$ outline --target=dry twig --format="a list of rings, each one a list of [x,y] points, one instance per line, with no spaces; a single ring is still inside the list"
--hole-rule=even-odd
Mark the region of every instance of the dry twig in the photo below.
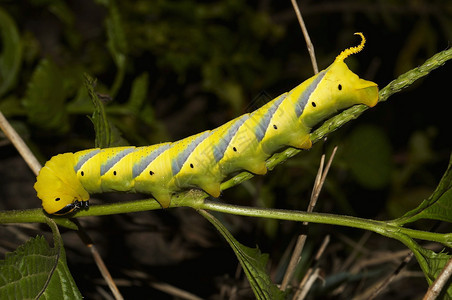
[[[333,150],[333,151],[329,160],[325,168],[323,168],[325,159],[325,154],[322,155],[316,179],[311,196],[310,202],[308,206],[307,212],[312,212],[316,204],[319,195],[324,183],[333,159],[337,150],[337,145]],[[301,258],[301,254],[307,237],[304,233],[298,237],[298,238],[291,258],[286,272],[282,281],[280,289],[284,291],[287,287]],[[309,224],[307,222],[303,222],[303,226],[307,226]]]
[[[449,289],[446,285],[450,280],[452,276],[452,257],[446,264],[434,282],[432,283],[424,296],[423,300],[432,300],[437,299],[437,298],[441,293],[444,289]]]
[[[303,19],[298,5],[295,0],[291,0],[294,9],[299,23],[304,37],[306,41],[307,47],[311,60],[314,72],[316,75],[318,72],[318,68],[316,60],[314,47],[310,39],[310,37],[306,27]]]

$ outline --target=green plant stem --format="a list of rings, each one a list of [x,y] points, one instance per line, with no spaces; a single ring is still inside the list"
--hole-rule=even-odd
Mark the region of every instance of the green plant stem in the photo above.
[[[371,220],[348,216],[338,215],[323,213],[310,213],[301,211],[248,207],[227,204],[216,201],[204,200],[199,200],[199,193],[191,193],[187,192],[184,196],[177,199],[172,207],[191,207],[198,210],[201,209],[244,216],[265,218],[335,225],[351,227],[372,231],[385,236],[401,240],[402,236],[408,236],[412,238],[438,242],[450,247],[452,246],[452,233],[446,234],[436,233],[406,228],[391,224],[384,221]],[[153,199],[145,199],[147,200],[129,201],[120,203],[92,206],[89,210],[76,212],[73,217],[98,216],[160,209],[160,205]],[[46,216],[41,209],[28,210],[0,212],[0,223],[26,223],[33,222],[46,223]],[[56,223],[72,229],[76,229],[76,225],[67,218],[59,217],[54,217]]]
[[[399,235],[406,235],[412,238],[432,241],[441,243],[447,246],[452,246],[452,233],[447,234],[435,233],[396,226],[389,224],[384,221],[365,219],[349,216],[321,213],[285,210],[279,209],[255,208],[237,206],[211,201],[206,200],[197,208],[238,215],[253,217],[257,217],[304,222],[317,223],[344,226],[357,228],[372,231],[387,237],[399,239]]]
[[[198,210],[202,209],[219,212],[251,217],[255,217],[294,221],[344,226],[367,230],[375,232],[384,236],[397,239],[403,242],[404,237],[438,242],[448,247],[452,247],[452,233],[444,234],[406,228],[383,221],[365,219],[349,216],[319,213],[278,209],[260,208],[239,206],[222,203],[217,201],[203,200],[201,196],[202,192],[186,192],[176,199],[171,207],[190,207]],[[154,199],[144,199],[146,200],[129,201],[118,203],[92,206],[89,210],[80,211],[72,216],[75,217],[96,216],[154,210],[162,208]],[[0,224],[13,223],[47,223],[47,218],[41,209],[33,209],[29,210],[17,210],[0,212]],[[77,230],[77,226],[71,221],[64,217],[53,217],[56,223],[62,226]]]
[[[23,223],[47,223],[49,216],[45,215],[41,207],[36,209],[18,210],[0,211],[0,224]],[[50,216],[56,223],[62,226],[75,230],[77,230],[77,226],[71,221],[65,217],[60,217]]]

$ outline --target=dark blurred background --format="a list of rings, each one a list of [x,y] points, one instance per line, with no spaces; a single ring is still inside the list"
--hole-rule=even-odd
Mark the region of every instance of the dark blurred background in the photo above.
[[[290,1],[144,1],[60,1],[54,0],[4,1],[0,2],[0,109],[44,164],[52,155],[94,147],[94,129],[88,117],[94,109],[83,84],[84,72],[97,79],[97,90],[105,102],[109,119],[123,136],[122,144],[143,145],[176,140],[220,125],[233,118],[257,108],[311,76],[313,72],[306,45]],[[450,103],[451,63],[447,63],[408,89],[379,104],[314,146],[279,166],[267,176],[257,177],[223,193],[221,201],[244,205],[305,210],[322,153],[338,145],[338,152],[315,211],[378,219],[396,218],[415,207],[434,190],[447,166],[451,149]],[[153,288],[151,282],[166,282],[204,298],[224,299],[237,287],[240,299],[254,298],[233,253],[212,226],[192,209],[172,209],[133,214],[81,219],[94,240],[125,297],[170,299],[174,298]],[[363,78],[374,81],[382,88],[399,75],[419,65],[436,53],[448,48],[452,35],[452,3],[447,0],[349,1],[301,1],[300,7],[315,48],[319,69],[325,69],[342,50],[360,42],[352,33],[362,31],[368,42],[362,52],[347,59],[348,66]],[[402,258],[398,257],[375,265],[365,263],[369,258],[381,255],[395,255],[407,249],[397,242],[349,228],[311,224],[304,258],[306,267],[325,235],[332,234],[332,240],[321,263],[328,285],[314,289],[309,297],[319,299],[347,299],[361,295],[375,283],[395,269]],[[297,223],[217,215],[240,242],[270,254],[270,271],[274,282],[280,282],[292,243],[302,228]],[[35,178],[15,149],[0,132],[0,209],[36,208],[41,205],[32,188]],[[107,289],[88,251],[72,231],[63,234],[67,248],[68,264],[82,293],[88,299],[105,299],[101,291]],[[381,299],[411,299],[426,292],[427,284],[417,264],[413,261],[406,269],[407,273],[387,288]],[[27,239],[48,229],[44,226],[15,227],[1,227],[0,252],[12,251]],[[122,201],[140,195],[108,195],[98,197],[104,201]],[[360,241],[364,247],[351,262],[345,263]],[[434,223],[425,221],[412,225],[428,231]],[[451,230],[440,225],[438,231]]]

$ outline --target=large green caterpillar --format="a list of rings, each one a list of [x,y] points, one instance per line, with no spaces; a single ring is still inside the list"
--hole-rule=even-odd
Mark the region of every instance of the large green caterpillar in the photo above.
[[[200,188],[215,198],[220,196],[220,183],[228,176],[237,171],[244,170],[256,174],[263,174],[267,173],[266,160],[277,151],[287,147],[306,149],[311,148],[310,131],[315,125],[340,110],[359,104],[374,106],[378,100],[378,87],[376,83],[361,79],[349,69],[344,62],[345,58],[362,50],[366,41],[362,33],[357,33],[362,39],[360,45],[343,50],[328,68],[308,79],[290,91],[279,96],[254,112],[242,115],[213,130],[203,132],[175,142],[142,147],[121,147],[102,149],[90,149],[73,153],[60,154],[51,158],[40,171],[34,187],[45,211],[50,214],[62,215],[88,206],[89,194],[113,191],[136,192],[150,194],[165,208],[169,206],[173,194],[185,189]]]

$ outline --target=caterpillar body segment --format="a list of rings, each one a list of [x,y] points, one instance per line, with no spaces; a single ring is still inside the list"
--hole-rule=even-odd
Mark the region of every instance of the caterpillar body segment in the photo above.
[[[364,104],[371,107],[378,102],[378,86],[373,82],[361,79],[348,68],[344,61],[345,57],[360,51],[364,45],[364,37],[360,34],[362,38],[361,45],[344,50],[328,68],[308,79],[290,91],[279,96],[254,112],[242,115],[215,129],[202,132],[175,142],[142,147],[119,147],[103,149],[90,149],[77,152],[57,155],[50,159],[42,169],[34,186],[46,212],[50,214],[65,214],[88,206],[89,194],[111,191],[149,193],[165,208],[170,206],[171,196],[180,191],[192,188],[200,188],[215,198],[220,195],[220,184],[229,176],[235,172],[244,170],[256,174],[262,175],[267,173],[266,161],[272,154],[286,147],[305,149],[311,148],[310,132],[312,128],[320,122],[341,110],[357,104]]]

